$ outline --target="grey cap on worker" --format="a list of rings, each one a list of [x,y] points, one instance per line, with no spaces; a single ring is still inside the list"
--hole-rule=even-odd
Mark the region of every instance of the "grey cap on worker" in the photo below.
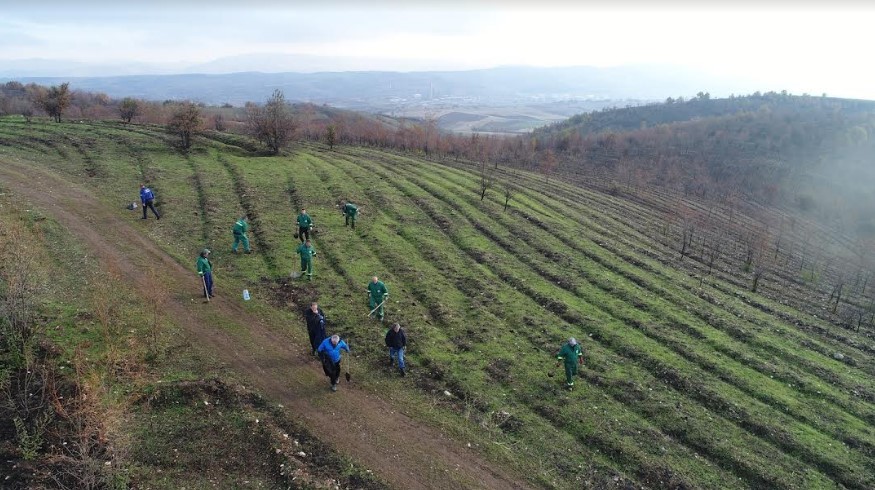
[[[573,337],[570,337],[572,338],[569,338],[568,343],[573,346],[578,344],[577,340]]]
[[[208,249],[206,248],[201,251],[201,255],[206,255],[212,252]]]

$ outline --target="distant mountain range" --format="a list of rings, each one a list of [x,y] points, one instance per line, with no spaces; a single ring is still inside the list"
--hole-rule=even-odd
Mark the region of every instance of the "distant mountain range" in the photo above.
[[[129,96],[151,100],[188,99],[206,103],[241,105],[248,101],[262,102],[276,89],[281,89],[289,101],[323,103],[359,110],[384,110],[412,105],[455,105],[462,107],[477,105],[491,106],[555,102],[561,100],[590,100],[643,101],[662,100],[670,96],[689,96],[703,90],[716,96],[752,92],[760,88],[749,83],[723,79],[684,68],[661,66],[634,66],[607,68],[583,67],[544,68],[532,67],[501,67],[481,70],[400,72],[385,71],[305,72],[268,73],[258,72],[100,76],[74,77],[20,76],[21,73],[33,73],[20,66],[9,66],[6,62],[0,69],[0,81],[13,80],[51,85],[69,81],[72,89],[105,93],[115,98]],[[240,65],[240,60],[223,59],[199,66],[205,73]],[[74,65],[57,67],[67,73],[76,73],[85,67]],[[262,66],[265,60],[252,60],[253,66]],[[313,65],[320,66],[314,56]]]

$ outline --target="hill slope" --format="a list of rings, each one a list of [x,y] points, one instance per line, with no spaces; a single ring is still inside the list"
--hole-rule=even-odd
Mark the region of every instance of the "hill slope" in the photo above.
[[[451,439],[430,445],[401,431],[396,442],[368,440],[339,447],[403,487],[403,475],[388,468],[399,465],[415,474],[423,470],[411,456],[422,443],[438,469],[460,463],[459,475],[433,484],[474,485],[468,478],[484,468],[481,458],[517,468],[534,485],[575,488],[626,485],[651,487],[868,488],[875,484],[875,366],[871,322],[856,331],[839,326],[840,319],[821,310],[822,288],[805,283],[795,268],[798,250],[782,248],[756,294],[748,291],[750,275],[738,267],[744,249],[726,250],[706,275],[706,244],[679,259],[672,232],[661,232],[660,210],[584,188],[542,181],[528,174],[504,175],[516,184],[509,210],[495,190],[481,202],[474,172],[375,150],[345,147],[333,152],[303,144],[289,156],[259,157],[210,137],[200,139],[191,154],[179,154],[168,145],[168,136],[155,128],[94,123],[29,125],[7,118],[0,121],[0,161],[20,168],[39,167],[73,181],[99,196],[96,217],[111,225],[98,233],[111,245],[130,237],[113,230],[123,227],[143,233],[134,243],[165,259],[150,261],[172,276],[177,312],[186,325],[210,339],[205,322],[214,315],[221,317],[213,344],[274,400],[302,411],[291,414],[317,426],[330,443],[335,421],[348,421],[365,432],[382,420],[418,431],[448,431]],[[315,365],[307,365],[296,309],[317,298],[332,324],[354,347],[358,388],[327,399]],[[402,322],[410,337],[411,374],[401,382],[384,368],[383,326],[365,320],[364,285],[372,274],[380,275],[392,291],[388,320]],[[288,272],[294,266],[293,209],[306,206],[318,226],[316,276],[312,284],[289,283]],[[570,335],[582,339],[586,364],[580,389],[567,393],[553,374],[551,353]],[[187,304],[197,293],[197,283],[184,274],[204,245],[213,248],[221,297],[210,309]],[[163,220],[142,222],[122,209],[145,180],[157,191]],[[235,257],[228,252],[232,219],[245,211],[251,217],[256,255]],[[345,229],[335,205],[343,197],[362,205],[359,230]],[[504,487],[513,476],[493,468],[483,485]],[[714,217],[747,228],[754,224],[718,208]],[[244,286],[257,298],[246,305],[235,298]],[[411,422],[401,421],[391,406],[410,414]],[[866,285],[856,285],[857,299],[867,296]]]
[[[837,225],[843,232],[875,237],[875,195],[871,192],[875,177],[875,102],[867,101],[768,93],[725,99],[710,99],[704,94],[693,100],[618,109],[612,109],[575,116],[566,121],[536,130],[532,136],[537,142],[537,148],[553,150],[562,162],[560,170],[581,180],[593,175],[606,175],[632,185],[663,186],[718,199],[733,193],[740,193],[770,204],[786,205]]]

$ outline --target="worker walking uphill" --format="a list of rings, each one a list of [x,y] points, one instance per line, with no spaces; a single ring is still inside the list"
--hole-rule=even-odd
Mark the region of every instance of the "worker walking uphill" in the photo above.
[[[389,294],[385,284],[379,280],[377,276],[373,276],[367,287],[369,298],[369,305],[372,315],[376,310],[378,318],[381,322],[384,318],[384,308],[383,306]]]
[[[557,361],[562,361],[564,360],[564,364],[566,379],[566,388],[573,391],[574,378],[578,373],[578,366],[583,364],[583,360],[580,346],[575,338],[572,337],[562,346],[557,355]],[[560,364],[557,362],[557,368]]]
[[[298,236],[302,243],[310,239],[310,230],[312,229],[313,225],[311,217],[308,215],[306,209],[301,209],[301,213],[297,216],[298,232]]]
[[[232,252],[236,254],[239,244],[242,243],[245,253],[247,254],[251,253],[249,240],[247,235],[248,229],[248,217],[243,216],[234,223],[232,230],[234,237],[234,242],[232,248]]]
[[[385,338],[385,343],[389,350],[389,365],[392,366],[394,362],[396,358],[401,376],[406,376],[404,357],[404,351],[406,347],[407,338],[404,331],[401,327],[399,323],[394,323],[391,328],[387,331]]]
[[[305,310],[304,314],[313,355],[317,355],[317,350],[319,346],[326,337],[325,326],[325,317],[324,313],[318,306],[317,302],[312,302],[310,307]]]
[[[208,258],[211,250],[204,248],[200,254],[196,264],[197,271],[200,277],[201,276],[204,289],[205,297],[209,298],[214,297],[213,292],[213,279],[211,271],[212,269],[212,265]]]
[[[358,211],[358,207],[354,204],[350,202],[341,201],[341,211],[345,218],[345,226],[351,226],[352,229],[355,229],[355,222]]]
[[[303,275],[305,272],[309,279],[311,279],[313,274],[313,258],[316,254],[316,252],[309,239],[298,247],[297,252],[300,256],[301,264],[301,271]]]
[[[328,338],[324,339],[317,349],[321,359],[324,373],[329,378],[332,391],[337,391],[337,383],[341,370],[341,351],[344,350],[350,352],[348,345],[335,334]]]
[[[145,184],[141,184],[140,194],[143,212],[143,216],[142,219],[147,219],[147,209],[151,209],[157,219],[160,219],[160,216],[156,209],[154,205],[155,195],[153,191],[148,187],[145,186]]]

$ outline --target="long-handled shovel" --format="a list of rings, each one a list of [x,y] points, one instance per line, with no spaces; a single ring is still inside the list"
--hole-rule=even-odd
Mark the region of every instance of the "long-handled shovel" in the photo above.
[[[383,301],[372,310],[369,312],[367,316],[369,317],[382,306],[384,305],[388,298],[388,296],[387,294]]]
[[[203,286],[205,295],[208,304],[210,302],[210,298],[205,280],[205,276],[203,275],[201,275],[202,281]]]
[[[351,364],[352,355],[351,354],[347,356],[346,370],[345,374],[345,378],[348,383],[351,382],[350,366]]]

